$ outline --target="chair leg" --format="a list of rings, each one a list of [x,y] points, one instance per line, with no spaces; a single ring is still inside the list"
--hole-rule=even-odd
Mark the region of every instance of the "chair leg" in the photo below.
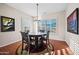
[[[28,44],[28,53],[30,56],[30,44]]]
[[[28,47],[28,54],[30,54],[30,51]]]
[[[48,43],[46,39],[46,44],[47,50],[48,52]]]
[[[49,44],[49,40],[46,40],[47,51],[49,51],[49,46],[48,48]]]
[[[23,49],[24,45],[22,41],[22,46],[21,55],[23,53]]]
[[[49,41],[48,39],[46,43],[47,47],[47,50],[49,53],[50,56],[51,54],[49,50]]]

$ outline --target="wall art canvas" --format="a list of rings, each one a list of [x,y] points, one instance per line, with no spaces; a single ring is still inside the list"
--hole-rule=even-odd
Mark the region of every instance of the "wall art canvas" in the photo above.
[[[75,34],[79,34],[79,13],[78,15],[79,9],[77,8],[76,8],[67,19],[67,31]]]
[[[15,29],[15,19],[9,17],[1,16],[1,32],[14,31]]]

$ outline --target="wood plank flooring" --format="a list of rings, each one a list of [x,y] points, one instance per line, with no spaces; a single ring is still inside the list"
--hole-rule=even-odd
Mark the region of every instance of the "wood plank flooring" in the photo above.
[[[73,53],[65,41],[52,40],[50,40],[50,41],[54,47],[55,51],[54,50],[54,55],[72,55]],[[21,45],[21,41],[17,42],[16,42],[7,46],[1,47],[0,50],[0,55],[16,55],[16,51],[19,45]],[[52,53],[52,52],[51,51],[51,53]]]

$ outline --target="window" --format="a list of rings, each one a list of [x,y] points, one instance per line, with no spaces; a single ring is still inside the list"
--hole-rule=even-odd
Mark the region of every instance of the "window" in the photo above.
[[[50,20],[40,20],[39,23],[38,27],[39,29],[38,28],[39,31],[42,30],[53,32],[56,32],[56,19],[52,19]]]

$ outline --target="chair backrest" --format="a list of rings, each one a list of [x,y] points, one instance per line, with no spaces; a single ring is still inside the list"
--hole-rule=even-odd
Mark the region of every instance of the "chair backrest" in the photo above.
[[[36,45],[35,44],[35,36],[33,35],[28,35],[29,40],[30,44]]]
[[[47,37],[45,38],[49,39],[49,32],[51,31],[47,31]]]
[[[45,38],[45,40],[48,40],[49,38],[49,31],[46,31],[48,32],[41,37]]]
[[[24,39],[27,43],[28,39],[28,31],[27,33],[23,32],[21,32],[22,38],[23,41]]]
[[[38,30],[43,33],[46,31],[44,30]]]

